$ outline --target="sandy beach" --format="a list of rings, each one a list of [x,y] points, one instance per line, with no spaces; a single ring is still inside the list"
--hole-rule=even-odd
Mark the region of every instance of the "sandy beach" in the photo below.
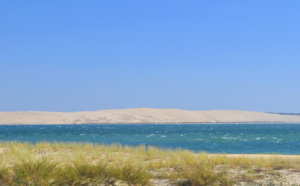
[[[191,111],[176,109],[162,109],[140,108],[136,108],[132,109],[106,110],[79,112],[71,112],[67,113],[61,112],[44,112],[38,111],[16,112],[0,112],[0,125],[12,125],[17,124],[21,125],[26,124],[96,124],[174,124],[197,123],[213,124],[222,123],[235,123],[239,124],[248,123],[252,124],[255,123],[261,124],[268,123],[300,123],[300,115],[285,115],[269,113],[246,111],[223,110],[201,111]]]

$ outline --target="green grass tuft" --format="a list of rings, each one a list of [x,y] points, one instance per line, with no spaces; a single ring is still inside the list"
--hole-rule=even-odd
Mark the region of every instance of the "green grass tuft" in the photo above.
[[[53,175],[57,167],[57,163],[53,163],[48,161],[44,158],[36,161],[28,160],[23,160],[19,163],[13,166],[12,170],[14,175],[12,181],[17,184],[20,185],[46,185],[50,183]]]

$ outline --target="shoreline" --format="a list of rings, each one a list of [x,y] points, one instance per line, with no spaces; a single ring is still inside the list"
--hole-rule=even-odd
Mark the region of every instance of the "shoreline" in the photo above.
[[[35,146],[38,144],[49,144],[50,146],[54,144],[59,145],[70,146],[74,146],[74,145],[79,147],[87,145],[98,146],[107,146],[105,147],[114,146],[118,146],[119,150],[128,147],[134,148],[143,147],[144,147],[146,152],[148,148],[153,148],[158,149],[161,151],[171,152],[182,151],[187,151],[193,154],[207,154],[207,155],[212,157],[219,156],[223,156],[233,158],[241,157],[248,158],[268,158],[272,157],[285,158],[299,158],[300,161],[300,153],[298,154],[292,154],[270,153],[256,153],[258,154],[253,153],[249,154],[243,153],[238,154],[236,153],[229,154],[231,153],[212,153],[205,151],[194,151],[189,149],[175,148],[165,148],[153,146],[148,146],[143,144],[137,145],[123,145],[119,143],[106,144],[102,143],[84,142],[74,142],[52,141],[39,141],[35,142],[23,141],[11,141],[3,140],[5,141],[0,140],[0,154],[4,153],[5,148],[1,147],[2,144],[6,144],[6,146],[8,146],[7,144],[25,144],[31,146]]]
[[[235,158],[235,157],[239,157],[254,158],[267,158],[271,157],[288,158],[299,158],[300,160],[300,154],[218,154],[208,153],[208,155],[215,156],[220,156],[222,155]]]
[[[68,123],[70,124],[62,123],[48,123],[44,124],[28,123],[18,123],[4,124],[0,124],[0,126],[4,126],[23,125],[220,125],[218,124],[223,125],[221,124],[228,125],[243,125],[254,124],[260,125],[283,124],[293,124],[297,125],[300,124],[300,122],[295,123],[287,122],[216,122],[218,123],[210,122],[212,123],[206,122],[151,122],[140,123],[126,122],[120,122],[116,123]]]

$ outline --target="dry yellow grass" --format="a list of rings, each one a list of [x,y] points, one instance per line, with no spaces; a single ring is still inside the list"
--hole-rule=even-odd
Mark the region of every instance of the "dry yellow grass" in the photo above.
[[[234,155],[218,154],[196,153],[186,150],[177,150],[161,149],[154,147],[139,146],[133,147],[129,146],[96,144],[86,143],[51,143],[45,142],[34,144],[29,143],[7,142],[1,142],[0,147],[0,184],[5,182],[8,186],[14,182],[24,183],[33,183],[38,185],[42,185],[46,183],[66,185],[71,184],[79,184],[84,182],[94,183],[138,185],[144,185],[151,184],[151,180],[168,180],[170,183],[192,185],[231,185],[241,182],[251,182],[261,179],[263,175],[261,172],[267,172],[268,174],[276,176],[276,170],[290,169],[296,172],[300,172],[300,156],[274,155]],[[38,177],[41,182],[36,182]],[[20,170],[24,170],[20,174]],[[34,173],[35,177],[31,177]]]

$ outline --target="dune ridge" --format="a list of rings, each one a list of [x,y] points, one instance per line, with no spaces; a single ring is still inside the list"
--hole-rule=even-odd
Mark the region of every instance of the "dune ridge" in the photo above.
[[[247,123],[251,124],[260,123],[300,123],[300,115],[285,115],[270,113],[247,111],[223,110],[201,111],[191,111],[176,109],[163,109],[141,108],[134,108],[132,109],[100,110],[98,111],[70,112],[66,113],[62,112],[49,112],[35,111],[13,112],[0,112],[0,125],[27,124],[130,124],[150,124],[154,123],[161,124],[195,123],[205,123],[209,124],[222,123]]]

